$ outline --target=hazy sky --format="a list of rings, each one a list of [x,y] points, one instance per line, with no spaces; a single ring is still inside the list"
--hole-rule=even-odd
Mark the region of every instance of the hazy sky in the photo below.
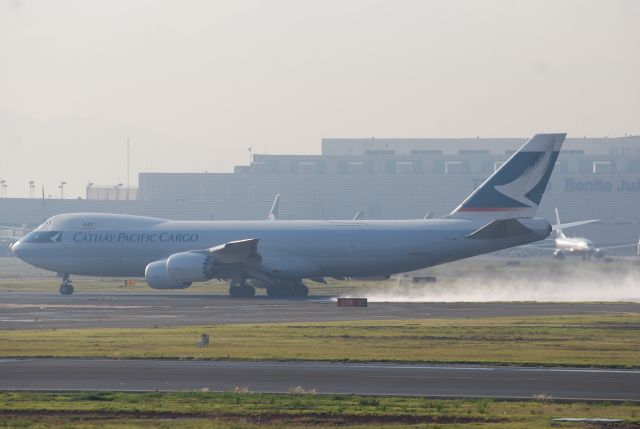
[[[27,196],[29,179],[56,195],[59,181],[68,181],[66,196],[83,196],[85,183],[113,184],[126,181],[125,148],[127,137],[131,138],[132,184],[138,171],[231,171],[234,164],[247,163],[249,145],[258,153],[319,153],[321,137],[525,137],[535,132],[566,131],[572,136],[619,136],[640,131],[640,1],[552,1],[302,0],[208,1],[76,0],[0,0],[0,177],[8,181],[8,196]]]

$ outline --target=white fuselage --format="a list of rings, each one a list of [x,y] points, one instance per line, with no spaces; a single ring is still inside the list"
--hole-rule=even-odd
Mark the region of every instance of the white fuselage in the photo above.
[[[589,256],[597,252],[597,249],[592,241],[584,238],[578,238],[558,237],[555,241],[556,248],[556,252],[560,252],[573,255],[585,256]]]
[[[527,218],[518,220],[532,232],[514,237],[482,239],[465,238],[487,222],[460,219],[448,219],[381,221],[177,221],[135,216],[107,214],[69,214],[55,216],[13,246],[12,250],[18,257],[35,266],[60,273],[96,276],[144,276],[146,265],[178,252],[205,249],[231,241],[256,238],[260,240],[258,248],[263,264],[277,276],[289,278],[352,277],[380,276],[409,271],[536,241],[546,238],[551,230],[549,223],[545,219]]]

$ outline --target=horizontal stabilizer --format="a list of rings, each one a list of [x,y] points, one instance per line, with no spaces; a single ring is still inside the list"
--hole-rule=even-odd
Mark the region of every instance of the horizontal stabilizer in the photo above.
[[[600,220],[598,219],[593,219],[591,220],[579,221],[561,224],[552,225],[552,227],[553,231],[565,229],[574,227],[593,223],[600,222]]]
[[[482,227],[468,235],[464,238],[473,239],[495,239],[520,236],[534,232],[518,221],[517,219],[512,218],[508,219],[495,220]]]

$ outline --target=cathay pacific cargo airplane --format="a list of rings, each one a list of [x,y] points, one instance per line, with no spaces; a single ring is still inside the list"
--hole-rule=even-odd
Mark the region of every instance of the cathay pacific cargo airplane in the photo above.
[[[477,189],[446,217],[435,219],[403,220],[299,221],[174,221],[156,218],[113,214],[63,214],[54,216],[11,246],[12,252],[23,260],[35,266],[56,272],[62,277],[61,294],[73,294],[70,275],[144,277],[152,289],[183,289],[195,282],[204,282],[216,278],[230,281],[230,296],[242,297],[255,295],[255,287],[265,288],[269,296],[304,296],[309,292],[302,279],[321,280],[326,277],[378,277],[410,271],[545,239],[552,229],[548,221],[534,216],[542,198],[566,134],[535,134]]]

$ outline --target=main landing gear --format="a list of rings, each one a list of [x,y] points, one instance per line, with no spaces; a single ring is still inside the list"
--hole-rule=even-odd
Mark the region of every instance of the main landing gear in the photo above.
[[[306,285],[299,280],[294,281],[282,281],[274,285],[267,287],[267,295],[271,297],[303,297],[308,295],[309,291]]]
[[[69,277],[69,274],[64,274],[62,283],[60,286],[59,291],[61,295],[69,295],[73,294],[74,290]]]
[[[308,295],[309,291],[307,287],[299,280],[283,280],[266,288],[267,295],[270,297],[303,297]],[[247,298],[255,296],[255,288],[246,280],[237,280],[235,279],[231,281],[229,289],[229,296],[236,298]]]
[[[246,280],[239,281],[237,280],[232,280],[230,284],[229,293],[231,297],[246,298],[255,296],[255,288],[249,284],[248,284]]]

